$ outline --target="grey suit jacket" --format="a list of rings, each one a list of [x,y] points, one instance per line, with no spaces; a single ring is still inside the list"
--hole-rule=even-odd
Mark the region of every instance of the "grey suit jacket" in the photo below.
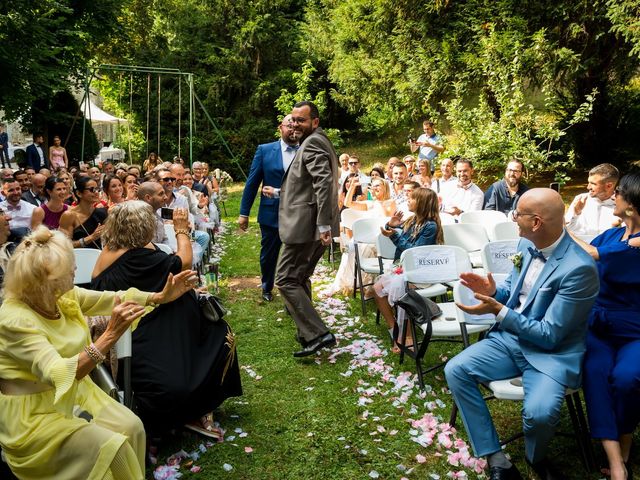
[[[321,128],[318,128],[304,140],[283,179],[280,195],[279,218],[279,234],[283,243],[288,244],[307,243],[319,239],[318,225],[330,225],[334,236],[339,230],[338,189],[339,165],[336,153],[330,141]]]

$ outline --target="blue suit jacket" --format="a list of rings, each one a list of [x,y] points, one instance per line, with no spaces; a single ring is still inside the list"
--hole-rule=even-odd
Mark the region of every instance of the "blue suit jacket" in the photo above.
[[[44,159],[44,166],[42,167],[40,165],[40,157],[36,148],[35,144],[30,144],[26,149],[26,168],[30,167],[34,169],[37,173],[41,168],[50,168],[48,158],[47,151],[43,145],[42,148]]]
[[[281,187],[284,174],[281,146],[280,140],[274,142],[259,145],[256,151],[242,197],[240,209],[240,214],[248,216],[258,191],[261,185],[270,186],[277,188]],[[261,194],[258,215],[258,223],[269,227],[278,228],[278,221],[279,199],[266,197]]]
[[[518,296],[528,267],[532,260],[527,248],[533,244],[524,238],[519,242],[518,249],[523,255],[522,268],[517,271],[515,267],[504,283],[498,286],[495,298],[509,308],[507,315],[497,327],[512,333],[518,337],[520,347],[526,359],[533,367],[564,385],[573,388],[580,387],[582,362],[586,346],[587,318],[599,291],[599,279],[595,261],[566,234],[549,258],[532,288],[521,314],[512,309],[519,304]]]

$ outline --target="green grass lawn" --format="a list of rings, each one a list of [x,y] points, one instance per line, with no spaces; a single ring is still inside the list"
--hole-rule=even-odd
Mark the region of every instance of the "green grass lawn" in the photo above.
[[[464,429],[450,435],[442,425],[425,430],[411,421],[448,422],[452,404],[441,369],[426,375],[427,390],[423,394],[412,381],[415,369],[410,360],[400,366],[397,355],[391,354],[389,336],[384,326],[375,324],[375,307],[370,303],[366,317],[362,318],[359,303],[351,299],[322,299],[316,303],[339,336],[339,347],[309,360],[294,359],[291,354],[299,347],[294,339],[295,328],[278,295],[271,304],[261,301],[259,285],[259,232],[253,215],[248,233],[239,233],[235,226],[242,186],[235,186],[227,203],[226,232],[221,240],[224,245],[221,267],[221,295],[230,311],[227,319],[237,336],[244,391],[243,397],[227,400],[215,415],[226,432],[225,441],[209,448],[193,463],[203,469],[197,474],[182,467],[183,478],[227,479],[448,479],[452,473],[464,470],[470,478],[486,478],[471,469],[453,466],[448,461],[449,454],[459,452],[460,443],[445,447],[450,442],[466,440]],[[575,440],[557,436],[552,445],[552,456],[572,479],[598,479],[602,475],[586,473],[581,465]],[[490,404],[499,433],[508,436],[521,430],[520,403],[493,400]],[[183,449],[189,454],[205,441],[189,432],[161,445],[161,464],[170,454]],[[525,465],[522,440],[517,440],[506,448],[525,478],[534,478]],[[428,362],[455,355],[460,345],[439,343],[427,355]],[[568,413],[564,410],[561,430],[571,432]],[[426,432],[422,439],[435,435],[430,445],[422,446],[414,441]],[[324,277],[330,276],[329,266],[323,264]]]

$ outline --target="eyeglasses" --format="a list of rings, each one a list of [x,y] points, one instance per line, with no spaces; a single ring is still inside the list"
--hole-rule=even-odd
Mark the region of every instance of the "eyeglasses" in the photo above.
[[[298,118],[292,117],[289,122],[289,124],[293,125],[294,124],[300,124],[304,123],[309,120],[303,117],[296,117]]]
[[[167,182],[165,183],[174,182],[175,182],[176,178],[174,177],[166,177],[160,180],[163,182]]]
[[[94,193],[99,190],[98,189],[97,187],[88,187],[84,189],[86,190],[84,191],[90,191],[88,192]]]
[[[519,212],[516,210],[514,210],[512,214],[514,220],[515,220],[519,217],[524,216],[539,216],[538,214],[534,213],[523,213]]]
[[[348,162],[349,165],[358,165],[359,162]]]
[[[522,170],[507,169],[506,171],[509,173],[522,173]]]

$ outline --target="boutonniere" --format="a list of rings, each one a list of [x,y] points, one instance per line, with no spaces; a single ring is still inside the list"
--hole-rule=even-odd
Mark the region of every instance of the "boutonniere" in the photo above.
[[[510,256],[509,258],[518,272],[520,271],[522,264],[522,260],[523,256],[522,252],[518,252],[515,254]]]

